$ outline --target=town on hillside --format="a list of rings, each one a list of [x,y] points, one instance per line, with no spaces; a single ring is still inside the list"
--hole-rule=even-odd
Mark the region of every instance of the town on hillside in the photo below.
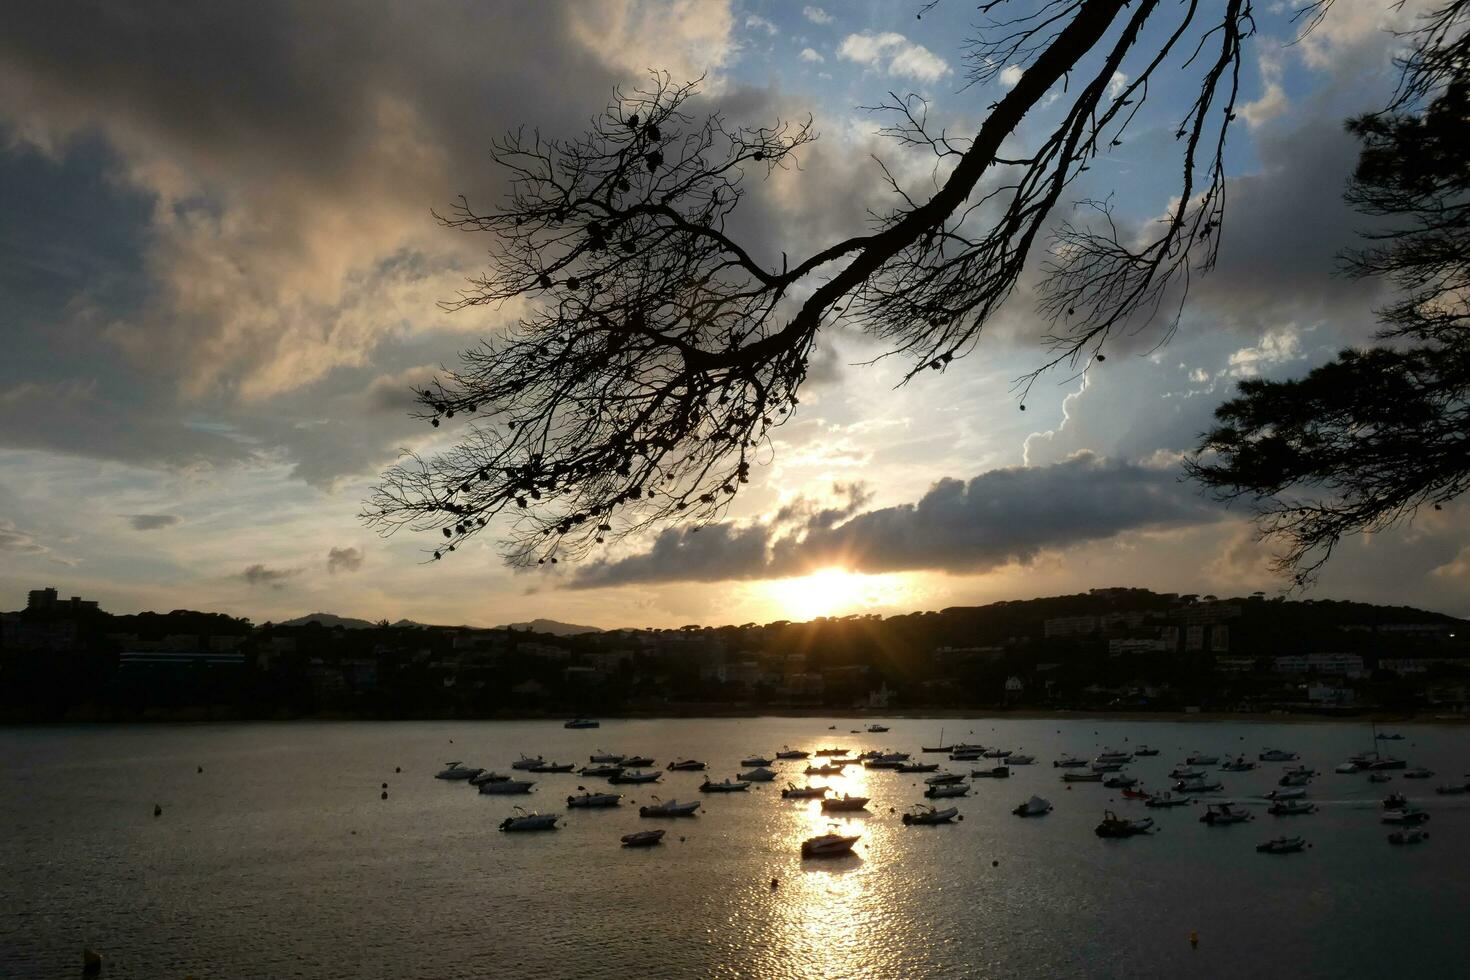
[[[316,717],[407,718],[807,711],[1079,710],[1362,713],[1379,709],[1451,717],[1470,710],[1470,622],[1411,608],[1328,600],[1184,595],[1126,588],[892,616],[862,615],[727,626],[599,630],[542,620],[494,629],[346,619],[325,614],[261,625],[223,614],[189,611],[112,615],[93,602],[45,588],[30,592],[26,609],[0,615],[0,714],[7,721],[283,718]]]

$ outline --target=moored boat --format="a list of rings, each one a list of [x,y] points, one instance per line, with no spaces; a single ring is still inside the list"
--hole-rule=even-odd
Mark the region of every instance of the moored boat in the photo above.
[[[889,727],[876,723],[872,723],[867,728],[867,733],[885,733],[889,732]]]
[[[949,822],[958,815],[958,809],[953,806],[940,811],[933,807],[922,804],[914,804],[910,809],[902,815],[902,822],[906,825],[935,825]]]
[[[762,767],[772,765],[773,759],[762,756],[756,755],[741,760],[739,764],[746,767]]]
[[[758,766],[756,768],[737,774],[737,779],[744,782],[768,782],[774,780],[777,774],[776,772],[763,766]]]
[[[1187,779],[1181,779],[1174,784],[1174,789],[1178,792],[1195,793],[1221,791],[1224,785],[1217,780],[1204,776]]]
[[[653,846],[659,844],[667,831],[661,829],[641,831],[620,837],[622,846],[632,848]]]
[[[483,783],[478,786],[479,793],[487,795],[513,795],[530,793],[535,781],[523,780],[503,780]]]
[[[697,760],[689,759],[672,761],[666,768],[670,771],[702,771],[706,769],[706,763]]]
[[[1088,766],[1087,760],[1067,755],[1060,757],[1052,762],[1053,768],[1079,768]]]
[[[707,793],[723,793],[748,791],[750,783],[741,781],[726,779],[718,783],[712,782],[707,777],[699,787],[699,791]]]
[[[1256,845],[1256,852],[1275,854],[1295,853],[1303,850],[1306,846],[1305,840],[1300,837],[1280,837]]]
[[[484,769],[480,767],[467,767],[456,761],[446,763],[446,768],[435,774],[436,779],[456,781],[470,780],[482,773]]]
[[[1391,832],[1387,836],[1388,841],[1393,844],[1417,844],[1426,841],[1429,836],[1427,832],[1417,827],[1410,827],[1405,829]]]
[[[1192,766],[1197,765],[1217,765],[1219,762],[1219,756],[1211,754],[1195,753],[1186,757],[1185,763]]]
[[[511,764],[511,768],[517,770],[528,770],[535,766],[543,764],[545,761],[541,756],[531,757],[521,755],[516,761]]]
[[[972,770],[970,774],[972,778],[1007,778],[1011,775],[1008,765],[999,765],[986,769]]]
[[[897,767],[896,771],[902,773],[931,773],[936,772],[939,768],[939,763],[921,763],[909,762],[901,764]]]
[[[1407,770],[1403,774],[1403,778],[1408,779],[1426,779],[1430,778],[1434,775],[1433,771],[1423,767],[1415,767]]]
[[[1430,815],[1426,811],[1410,808],[1386,811],[1382,814],[1381,821],[1385,823],[1408,825],[1417,825],[1426,822],[1430,819]]]
[[[1278,785],[1285,787],[1301,787],[1309,784],[1311,776],[1299,773],[1288,772],[1278,779]]]
[[[654,796],[655,804],[640,806],[639,815],[646,818],[694,816],[701,804],[697,801],[686,803],[680,803],[676,800],[662,801]]]
[[[923,781],[929,786],[960,783],[964,780],[964,776],[960,774],[951,773],[947,771],[942,771],[928,777]]]
[[[844,836],[833,833],[829,833],[805,840],[801,847],[802,858],[831,857],[844,856],[851,853],[853,847],[861,837],[857,836]]]
[[[832,776],[841,774],[845,768],[845,764],[835,763],[828,763],[820,765],[808,765],[805,769],[805,774],[809,776],[814,775]]]
[[[577,718],[566,721],[563,728],[570,729],[594,729],[600,727],[600,722],[591,719]]]
[[[517,832],[547,830],[556,829],[557,822],[561,817],[557,814],[526,813],[517,807],[517,815],[509,817],[502,821],[498,829],[507,832]]]
[[[650,767],[655,764],[654,759],[650,757],[640,756],[627,756],[621,761],[621,765],[627,768],[633,768]]]
[[[1006,758],[1007,765],[1029,765],[1034,764],[1035,760],[1034,756],[1018,753],[1014,753]]]
[[[1470,792],[1470,784],[1446,784],[1436,787],[1436,793],[1440,795],[1461,795]]]
[[[621,754],[607,753],[603,751],[599,750],[599,752],[589,756],[589,762],[594,764],[605,763],[621,763],[625,757]]]
[[[1042,816],[1052,811],[1053,805],[1046,799],[1033,795],[1030,799],[1019,805],[1011,811],[1014,815],[1026,817]]]
[[[843,794],[843,796],[824,798],[821,802],[821,808],[826,812],[863,811],[871,798]]]
[[[1199,821],[1211,826],[1223,826],[1246,822],[1253,819],[1253,815],[1245,810],[1235,808],[1229,803],[1220,803],[1216,804],[1208,804],[1206,812]]]
[[[468,779],[469,784],[477,787],[485,783],[508,781],[511,777],[507,775],[488,770],[486,770]]]
[[[615,775],[609,777],[609,782],[615,784],[638,784],[653,783],[660,780],[662,773],[657,771],[625,770]]]
[[[1303,799],[1306,795],[1306,789],[1299,787],[1287,787],[1273,790],[1263,794],[1264,798],[1273,801]]]
[[[1118,817],[1111,811],[1105,811],[1104,820],[1094,829],[1097,836],[1107,838],[1123,838],[1145,834],[1153,831],[1153,820],[1149,818],[1143,818],[1136,820],[1123,819]]]
[[[781,790],[782,798],[793,799],[822,799],[830,791],[828,787],[822,786],[814,786],[798,787],[793,784],[788,784],[787,788]]]
[[[782,750],[776,753],[776,759],[797,760],[809,758],[809,753],[803,750],[793,749],[788,746],[783,746]]]
[[[1299,757],[1298,753],[1286,750],[1270,748],[1265,748],[1259,753],[1258,757],[1259,761],[1266,762],[1285,762],[1296,761]]]
[[[1128,776],[1121,773],[1117,773],[1110,776],[1103,781],[1103,786],[1108,788],[1127,789],[1137,785],[1138,781],[1135,777]]]
[[[1243,756],[1236,759],[1222,764],[1220,770],[1226,772],[1243,772],[1252,770],[1256,768],[1256,763],[1246,760]]]
[[[1268,808],[1268,812],[1274,816],[1297,815],[1304,815],[1313,813],[1317,809],[1314,803],[1300,799],[1278,799]]]
[[[585,766],[576,771],[578,775],[592,777],[609,778],[617,776],[625,772],[622,766],[611,764],[593,766]]]
[[[926,788],[924,794],[926,798],[951,798],[967,796],[970,787],[966,784],[955,784],[933,785]]]
[[[576,766],[571,763],[563,764],[552,762],[544,762],[530,767],[529,771],[542,774],[551,773],[570,773]]]
[[[1159,750],[1145,745],[1140,745],[1133,750],[1134,755],[1141,757],[1150,757],[1159,755]]]
[[[1186,796],[1175,796],[1167,792],[1150,797],[1144,804],[1149,808],[1169,808],[1192,805],[1193,800]]]
[[[1100,772],[1074,772],[1068,771],[1061,776],[1061,780],[1068,783],[1079,782],[1101,782],[1104,777],[1104,773]]]
[[[595,808],[614,807],[620,805],[622,797],[618,794],[584,792],[580,795],[567,796],[567,807],[572,808]]]

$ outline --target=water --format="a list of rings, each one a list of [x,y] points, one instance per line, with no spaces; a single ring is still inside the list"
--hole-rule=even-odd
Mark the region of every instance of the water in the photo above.
[[[850,735],[851,720],[757,719],[607,721],[600,730],[569,731],[549,722],[315,723],[0,730],[0,977],[76,976],[85,945],[105,953],[107,978],[838,977],[1287,976],[1291,977],[1463,976],[1470,945],[1463,918],[1470,905],[1470,797],[1436,797],[1432,786],[1470,770],[1470,730],[1411,725],[1385,749],[1438,772],[1435,779],[1374,785],[1330,768],[1370,742],[1366,725],[892,720],[890,734]],[[920,776],[852,769],[832,786],[872,796],[871,813],[837,821],[862,836],[855,858],[801,862],[799,841],[828,829],[815,801],[782,801],[779,781],[744,794],[702,796],[699,773],[666,773],[659,787],[619,786],[628,801],[702,799],[702,815],[682,821],[639,820],[635,807],[571,812],[558,832],[506,835],[494,829],[515,803],[563,813],[566,793],[607,784],[571,775],[544,775],[530,798],[491,797],[431,776],[450,758],[503,770],[522,751],[581,764],[597,749],[709,760],[715,780],[734,774],[745,755],[792,746],[917,749],[937,739],[942,724],[948,738],[1026,749],[1039,759],[1007,780],[977,780],[959,806],[965,821],[942,827],[904,827],[895,812],[920,799]],[[1095,783],[1064,789],[1051,758],[1141,742],[1164,750],[1129,767],[1153,788],[1189,750],[1255,754],[1266,746],[1291,748],[1323,773],[1308,790],[1322,808],[1315,816],[1269,817],[1225,829],[1199,824],[1200,808],[1148,812]],[[1377,801],[1396,788],[1430,809],[1430,842],[1417,847],[1389,846]],[[1106,805],[1126,815],[1153,815],[1163,831],[1151,837],[1105,842],[1091,832]],[[1231,796],[1267,791],[1283,765],[1267,764],[1254,773],[1220,775]],[[1257,855],[1254,844],[1281,834],[1304,834],[1314,847],[1301,855]],[[669,830],[664,846],[634,852],[618,847],[619,835],[655,826]],[[1008,811],[1035,791],[1057,804],[1051,816],[1022,820]]]

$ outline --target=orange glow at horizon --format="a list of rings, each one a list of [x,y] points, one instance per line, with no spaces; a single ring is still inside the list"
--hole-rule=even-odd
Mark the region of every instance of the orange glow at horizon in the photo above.
[[[765,584],[764,589],[770,601],[790,618],[801,620],[858,612],[872,607],[893,606],[913,597],[903,576],[892,574],[868,575],[837,567],[830,567],[815,571],[805,576],[774,581]]]

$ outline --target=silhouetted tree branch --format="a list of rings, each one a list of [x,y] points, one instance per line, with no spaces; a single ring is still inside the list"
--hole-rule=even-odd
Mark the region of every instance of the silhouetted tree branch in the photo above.
[[[842,317],[914,363],[905,379],[969,353],[986,323],[1012,292],[1049,215],[1091,160],[1119,144],[1154,86],[1184,84],[1198,93],[1179,123],[1179,182],[1160,199],[1177,201],[1146,235],[1122,235],[1108,218],[1064,226],[1042,283],[1042,310],[1053,322],[1051,365],[1095,355],[1113,331],[1147,321],[1170,288],[1213,264],[1223,205],[1222,147],[1234,111],[1243,41],[1254,32],[1250,0],[1038,0],[1029,11],[1011,14],[1017,0],[994,0],[980,6],[993,20],[971,46],[971,81],[980,83],[1010,64],[1024,70],[971,137],[931,132],[922,102],[897,95],[882,106],[898,144],[932,153],[935,190],[922,197],[884,171],[896,203],[865,232],[773,267],[732,237],[727,220],[742,198],[745,175],[789,166],[813,136],[809,122],[751,129],[693,113],[695,87],[657,74],[643,89],[619,94],[586,135],[569,141],[516,131],[496,146],[495,160],[512,178],[502,206],[483,214],[464,200],[442,220],[448,227],[490,233],[490,270],[447,307],[513,304],[526,311],[514,329],[465,353],[461,365],[418,394],[423,418],[435,426],[457,419],[457,445],[429,458],[409,457],[385,474],[363,517],[385,533],[403,525],[441,535],[436,559],[507,512],[508,557],[514,564],[581,556],[603,540],[675,519],[704,523],[720,515],[769,446],[769,435],[793,410],[819,330]],[[1001,146],[1052,92],[1058,122],[1019,156],[1001,156]],[[1145,26],[1163,39],[1158,47],[1139,45]],[[1172,54],[1184,76],[1159,77]]]
[[[1261,533],[1285,545],[1276,565],[1300,586],[1311,581],[1344,535],[1383,529],[1413,515],[1426,503],[1437,507],[1470,489],[1470,192],[1470,57],[1465,30],[1470,0],[1457,0],[1433,11],[1415,36],[1424,47],[1404,59],[1404,81],[1389,111],[1352,120],[1347,127],[1362,140],[1361,156],[1346,197],[1361,213],[1385,219],[1388,227],[1365,234],[1369,244],[1344,256],[1349,275],[1386,277],[1397,289],[1397,298],[1380,313],[1387,345],[1344,352],[1298,381],[1249,380],[1215,414],[1219,424],[1205,435],[1188,468],[1192,476],[1222,499],[1251,498]],[[1406,111],[1405,93],[1436,96],[1422,114]]]

